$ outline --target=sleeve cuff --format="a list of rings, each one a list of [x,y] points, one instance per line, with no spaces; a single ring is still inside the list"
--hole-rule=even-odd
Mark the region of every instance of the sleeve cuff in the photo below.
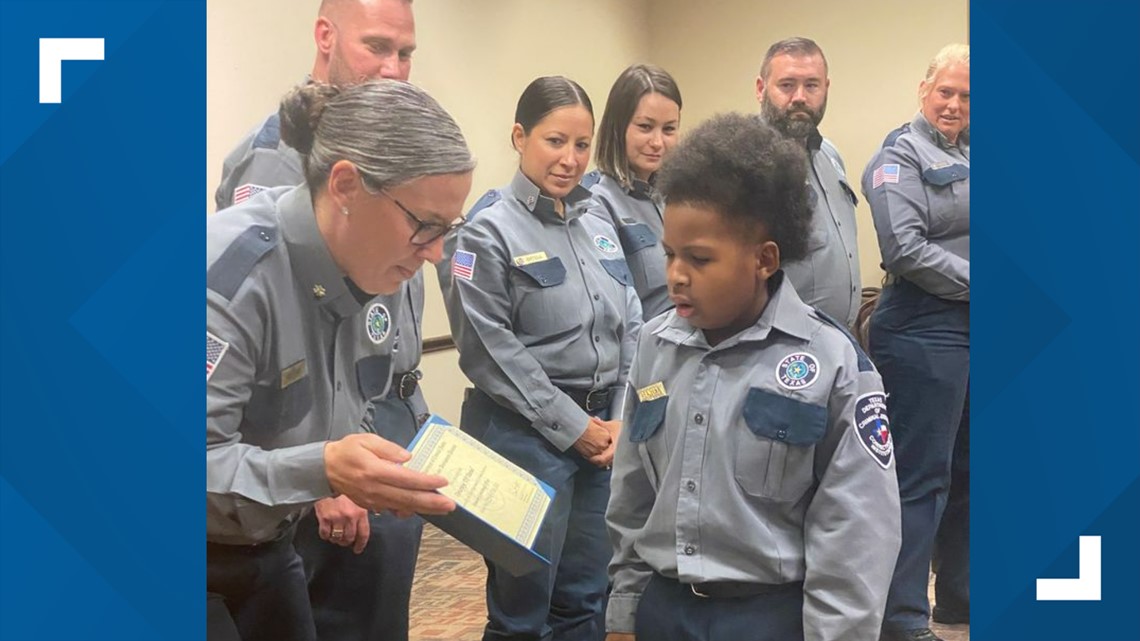
[[[633,634],[636,613],[641,595],[627,594],[612,594],[609,599],[606,612],[606,633],[620,633]]]
[[[313,502],[333,495],[325,470],[324,457],[325,441],[313,443],[271,451],[272,462],[267,468],[272,471],[269,485],[275,504],[296,504]]]
[[[559,393],[549,408],[540,408],[538,419],[534,425],[541,435],[561,451],[566,451],[581,437],[585,430],[589,420],[589,416],[565,394]]]

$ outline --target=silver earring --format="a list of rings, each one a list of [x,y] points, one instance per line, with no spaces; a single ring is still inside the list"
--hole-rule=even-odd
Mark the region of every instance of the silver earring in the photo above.
[[[345,206],[341,208],[341,214],[345,216],[349,216],[350,214],[349,210],[348,210],[347,206]]]

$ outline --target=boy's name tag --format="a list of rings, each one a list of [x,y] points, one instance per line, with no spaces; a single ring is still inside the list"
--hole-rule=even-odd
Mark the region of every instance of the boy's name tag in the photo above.
[[[642,388],[637,391],[638,397],[641,402],[646,402],[658,399],[668,395],[662,382],[658,382],[643,388]]]

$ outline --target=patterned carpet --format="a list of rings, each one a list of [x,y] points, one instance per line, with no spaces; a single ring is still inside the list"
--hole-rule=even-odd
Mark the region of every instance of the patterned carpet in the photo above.
[[[485,568],[482,558],[463,545],[429,524],[425,528],[411,600],[411,620],[410,641],[480,641],[486,617],[484,594]],[[969,641],[969,629],[967,625],[937,626],[933,629],[946,641]]]

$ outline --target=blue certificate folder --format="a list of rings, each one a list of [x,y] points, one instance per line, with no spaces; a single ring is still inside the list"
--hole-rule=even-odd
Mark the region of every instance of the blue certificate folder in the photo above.
[[[407,449],[413,453],[413,459],[405,465],[417,469],[424,469],[424,463],[430,457],[438,468],[440,456],[432,456],[436,449],[443,448],[441,435],[490,452],[488,457],[478,455],[478,466],[493,467],[484,477],[499,476],[508,480],[516,487],[506,488],[495,485],[476,496],[469,497],[466,503],[448,490],[458,490],[460,484],[478,483],[467,474],[465,479],[457,479],[446,473],[441,474],[449,480],[449,486],[440,491],[456,500],[457,509],[448,515],[421,515],[425,519],[517,577],[549,567],[549,560],[536,552],[525,541],[526,535],[502,530],[485,517],[488,504],[502,504],[492,493],[500,493],[504,497],[530,493],[529,509],[518,512],[525,530],[529,531],[532,539],[540,527],[556,492],[549,485],[493,452],[434,413],[423,425]],[[428,469],[434,474],[441,471]]]

